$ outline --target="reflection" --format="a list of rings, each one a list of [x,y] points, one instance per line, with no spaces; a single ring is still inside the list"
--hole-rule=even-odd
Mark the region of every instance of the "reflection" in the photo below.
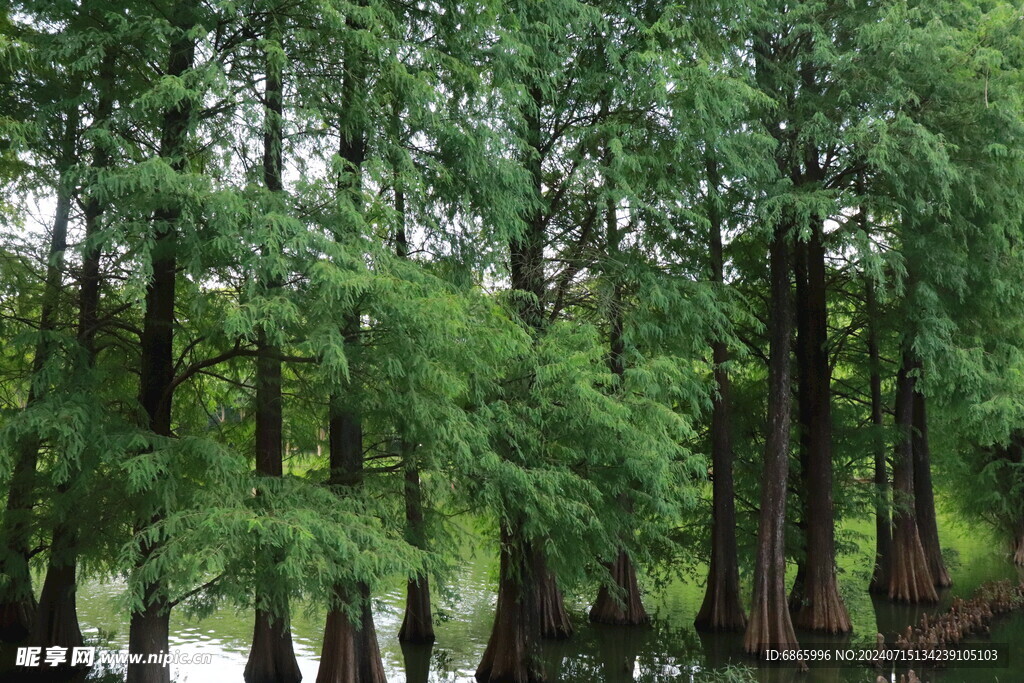
[[[743,632],[717,632],[697,631],[703,658],[703,667],[711,669],[723,668],[731,664],[752,664],[755,660],[746,653],[743,648]]]
[[[902,633],[908,626],[919,623],[922,616],[926,613],[930,614],[936,612],[937,604],[912,604],[890,601],[885,597],[872,595],[871,602],[876,616],[877,632],[883,635],[887,643],[894,643],[897,634]]]
[[[637,667],[637,659],[651,635],[651,629],[644,626],[623,626],[595,625],[593,629],[597,637],[598,656],[603,674],[603,679],[610,682],[633,681]]]
[[[406,683],[428,683],[430,675],[434,643],[415,644],[399,641],[404,660],[406,679]]]

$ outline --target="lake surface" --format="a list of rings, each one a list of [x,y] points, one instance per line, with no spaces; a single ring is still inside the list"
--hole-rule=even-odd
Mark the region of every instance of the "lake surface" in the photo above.
[[[703,597],[703,570],[698,568],[699,580],[675,580],[644,595],[654,623],[649,628],[596,627],[586,623],[586,601],[569,603],[578,629],[571,641],[547,644],[544,655],[552,680],[575,682],[678,681],[715,679],[709,671],[730,664],[749,665],[753,662],[742,654],[739,635],[698,635],[691,625]],[[480,554],[466,557],[452,585],[446,593],[434,587],[437,641],[432,647],[402,648],[396,637],[402,618],[404,585],[397,580],[392,590],[380,597],[374,616],[389,682],[431,683],[471,681],[490,632],[495,600],[496,557]],[[844,526],[839,540],[858,539],[859,550],[840,556],[840,585],[854,625],[854,636],[842,642],[871,642],[878,631],[890,636],[919,620],[922,613],[946,609],[955,595],[968,595],[983,581],[1008,578],[1020,581],[1021,573],[1010,564],[1005,548],[984,529],[956,526],[940,513],[940,533],[955,587],[943,592],[941,604],[927,609],[895,605],[870,597],[865,589],[873,555],[873,521]],[[171,619],[171,648],[187,652],[211,654],[211,664],[173,667],[173,677],[180,683],[241,681],[252,629],[252,613],[223,609],[206,618],[192,622],[176,611]],[[117,606],[120,584],[91,582],[80,589],[79,616],[88,639],[104,634],[113,649],[127,649],[127,619]],[[1014,651],[1024,644],[1024,615],[1024,611],[998,619],[987,642],[1012,644],[1010,669],[946,669],[926,675],[925,681],[939,683],[1024,681],[1024,652]],[[315,681],[324,620],[322,612],[299,612],[292,618],[295,647],[305,681]],[[875,682],[879,672],[862,669],[816,669],[802,676],[786,669],[762,669],[752,673],[758,681]],[[826,641],[820,636],[803,634],[804,643]],[[480,538],[479,548],[486,548],[489,541]]]

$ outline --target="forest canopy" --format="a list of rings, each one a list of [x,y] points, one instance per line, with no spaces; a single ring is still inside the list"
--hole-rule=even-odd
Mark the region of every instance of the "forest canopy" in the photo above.
[[[854,589],[902,602],[932,604],[952,581],[938,531],[936,497],[970,523],[989,526],[1018,566],[1024,563],[1024,5],[1016,0],[473,0],[78,0],[21,0],[0,8],[0,639],[14,645],[81,647],[76,590],[87,581],[120,579],[132,653],[167,652],[171,610],[247,609],[254,623],[246,683],[300,681],[289,618],[305,604],[325,611],[318,683],[385,681],[371,606],[381,587],[398,576],[408,586],[400,639],[414,644],[435,640],[431,585],[451,578],[468,518],[500,561],[493,629],[475,675],[481,683],[549,681],[538,654],[541,641],[574,635],[565,595],[585,596],[595,624],[646,625],[643,579],[699,569],[706,581],[697,629],[741,632],[747,653],[798,646],[798,633],[848,634],[852,627],[837,569],[837,525],[854,518],[874,524],[874,576]],[[167,665],[130,664],[129,683],[170,683]]]

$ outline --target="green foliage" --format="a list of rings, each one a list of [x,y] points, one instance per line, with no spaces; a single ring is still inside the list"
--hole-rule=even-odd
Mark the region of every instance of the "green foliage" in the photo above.
[[[35,563],[44,566],[52,532],[70,520],[82,531],[78,550],[82,578],[126,576],[125,607],[138,610],[154,585],[168,602],[203,612],[223,603],[283,611],[283,596],[325,604],[336,586],[379,586],[398,575],[441,574],[457,560],[455,514],[470,513],[489,530],[511,525],[542,549],[565,587],[592,585],[621,546],[644,566],[678,567],[706,559],[710,522],[707,422],[714,392],[711,344],[729,348],[741,562],[748,565],[761,476],[767,349],[767,238],[781,224],[795,246],[821,226],[827,256],[837,517],[867,515],[877,495],[846,483],[867,474],[878,439],[891,451],[893,381],[905,348],[920,362],[919,388],[929,398],[939,481],[972,482],[964,509],[1007,529],[1021,520],[1019,463],[994,456],[1024,424],[1024,286],[1024,44],[1019,3],[991,0],[959,2],[646,2],[555,0],[400,3],[393,0],[178,3],[168,15],[151,2],[93,0],[86,2],[18,2],[0,14],[0,483],[10,493],[24,444],[37,443],[28,509]],[[164,398],[172,407],[171,436],[151,433],[138,397],[147,299],[169,229],[175,236],[174,370]],[[284,477],[254,473],[256,352],[268,344],[281,349]],[[332,488],[328,425],[331,399],[361,421],[360,484]],[[427,542],[409,543],[402,472],[414,463],[422,478]],[[67,248],[52,256],[50,214],[56,195],[72,197]],[[269,123],[281,123],[282,189],[267,189]],[[89,282],[86,265],[98,249],[99,310],[94,322],[80,320]],[[870,425],[871,372],[881,374],[885,426]],[[724,235],[723,282],[712,282],[711,229]],[[282,113],[273,113],[263,87],[273,69],[282,73]],[[179,45],[192,45],[189,67],[173,76],[169,60]],[[171,114],[182,114],[181,145],[169,150]],[[519,278],[524,244],[534,250],[527,286]],[[868,330],[877,335],[882,364],[871,367]]]

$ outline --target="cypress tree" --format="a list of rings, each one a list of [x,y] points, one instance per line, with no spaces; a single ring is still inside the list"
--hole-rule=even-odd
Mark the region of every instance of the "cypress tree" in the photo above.
[[[252,645],[244,673],[245,683],[297,683],[302,678],[294,652],[289,621],[288,593],[277,588],[280,581],[268,576],[266,589],[257,585],[256,610]],[[258,333],[256,354],[255,439],[256,475],[279,478],[283,476],[282,441],[283,433],[281,349],[277,337],[279,333],[264,326]],[[281,16],[277,7],[268,7],[265,56],[263,181],[273,203],[279,201],[283,190],[283,137],[284,94]],[[261,285],[267,297],[278,295],[281,285],[278,269],[272,261],[266,266]],[[279,562],[282,548],[261,548],[265,561],[275,564]],[[266,245],[265,252],[271,252],[274,246]],[[271,261],[275,254],[264,253]],[[272,565],[267,571],[275,571]]]

